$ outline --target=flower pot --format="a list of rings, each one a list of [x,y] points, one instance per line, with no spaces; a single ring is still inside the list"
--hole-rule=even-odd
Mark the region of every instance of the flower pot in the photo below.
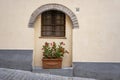
[[[56,59],[47,59],[43,58],[42,61],[42,65],[43,69],[58,69],[62,67],[62,58]]]

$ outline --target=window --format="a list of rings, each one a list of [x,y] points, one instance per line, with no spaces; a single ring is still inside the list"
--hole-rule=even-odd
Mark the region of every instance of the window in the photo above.
[[[42,16],[41,20],[42,18],[41,23],[41,36],[44,37],[65,37],[65,14],[63,12],[52,10],[44,12],[43,11],[41,18]]]

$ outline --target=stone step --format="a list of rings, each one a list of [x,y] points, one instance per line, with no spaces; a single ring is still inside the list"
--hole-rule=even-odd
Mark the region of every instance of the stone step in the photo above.
[[[43,69],[39,67],[34,67],[32,72],[37,73],[42,73],[49,74],[58,75],[72,77],[73,75],[73,67],[70,67],[58,69]]]

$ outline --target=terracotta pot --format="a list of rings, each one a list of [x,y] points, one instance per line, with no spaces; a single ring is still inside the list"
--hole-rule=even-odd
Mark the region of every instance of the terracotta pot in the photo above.
[[[43,69],[58,69],[62,67],[62,58],[56,59],[47,59],[43,58],[42,61],[42,65]]]

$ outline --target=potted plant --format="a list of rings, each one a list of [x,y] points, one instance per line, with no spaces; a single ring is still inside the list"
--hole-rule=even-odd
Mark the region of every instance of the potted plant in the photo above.
[[[44,69],[55,69],[63,67],[62,66],[62,58],[63,58],[65,53],[70,53],[66,50],[65,49],[63,46],[66,45],[62,42],[61,42],[57,45],[55,42],[51,43],[46,42],[43,46],[42,51],[43,49],[43,55],[42,64]]]

